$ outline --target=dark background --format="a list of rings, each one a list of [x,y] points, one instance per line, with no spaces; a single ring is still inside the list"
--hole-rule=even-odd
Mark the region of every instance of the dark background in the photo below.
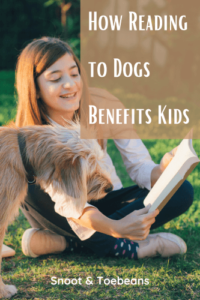
[[[78,57],[80,54],[80,1],[78,0],[69,1],[55,0],[8,0],[2,0],[0,4],[0,35],[1,39],[0,56],[0,70],[11,70],[15,68],[17,57],[22,49],[30,42],[34,39],[44,36],[60,37],[61,39],[68,40]],[[66,27],[63,23],[66,23]]]

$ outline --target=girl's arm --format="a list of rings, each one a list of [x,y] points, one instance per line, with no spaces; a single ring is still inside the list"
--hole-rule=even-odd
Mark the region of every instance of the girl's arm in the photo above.
[[[158,165],[153,162],[149,153],[147,149],[143,143],[139,138],[137,139],[114,139],[114,142],[120,153],[127,171],[131,179],[138,184],[141,188],[145,188],[149,190],[151,189],[153,183],[156,178]],[[153,176],[152,181],[151,178],[151,173]]]
[[[145,239],[148,235],[150,230],[151,225],[155,222],[155,217],[158,215],[159,211],[157,210],[148,214],[149,206],[142,209],[134,211],[125,217],[119,220],[114,220],[107,217],[100,212],[97,208],[93,207],[89,207],[85,208],[82,215],[77,219],[71,218],[74,222],[80,225],[117,238],[127,238],[133,240],[141,240]]]

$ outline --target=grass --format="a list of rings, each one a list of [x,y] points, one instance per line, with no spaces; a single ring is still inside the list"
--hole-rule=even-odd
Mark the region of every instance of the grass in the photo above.
[[[8,245],[12,246],[16,251],[15,257],[11,258],[3,259],[2,270],[4,283],[17,285],[18,292],[12,299],[71,299],[69,300],[86,299],[96,300],[103,299],[162,299],[166,300],[177,299],[183,300],[196,299],[200,299],[200,201],[200,189],[199,168],[198,166],[189,177],[189,181],[193,184],[195,191],[195,200],[193,205],[186,213],[161,227],[157,230],[171,232],[180,236],[185,240],[188,246],[188,252],[182,256],[175,256],[169,259],[164,259],[158,258],[135,261],[111,258],[99,258],[94,255],[85,253],[81,254],[55,255],[44,256],[36,259],[26,258],[21,251],[21,238],[24,230],[30,227],[20,210],[18,218],[9,226],[4,242]],[[13,94],[14,72],[0,72],[0,125],[4,124],[15,115],[15,101]],[[165,152],[169,151],[178,144],[179,140],[145,140],[144,142],[150,153],[154,161],[158,163]],[[126,171],[119,153],[116,149],[113,141],[108,141],[108,151],[112,158],[124,186],[129,186],[133,184]],[[138,283],[133,285],[119,284],[106,284],[110,278],[118,279],[118,277],[124,279],[149,279],[149,285]],[[58,278],[82,279],[82,284],[56,285],[52,285],[51,277],[55,276]],[[200,157],[199,140],[192,141],[195,149]],[[97,277],[102,277],[107,280],[100,284]],[[86,284],[87,277],[91,277],[92,281],[90,285]]]

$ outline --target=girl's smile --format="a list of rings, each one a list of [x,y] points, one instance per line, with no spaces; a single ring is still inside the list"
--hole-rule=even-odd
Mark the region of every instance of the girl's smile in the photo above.
[[[76,92],[72,93],[68,93],[63,95],[60,95],[61,98],[64,98],[70,100],[74,99],[77,94]]]

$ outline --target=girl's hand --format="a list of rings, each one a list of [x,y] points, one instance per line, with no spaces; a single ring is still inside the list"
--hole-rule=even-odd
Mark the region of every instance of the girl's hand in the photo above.
[[[166,168],[169,164],[175,155],[176,152],[178,148],[178,145],[177,147],[173,149],[169,152],[165,154],[161,160],[160,165],[156,166],[152,171],[151,176],[151,187],[153,187],[153,186],[156,182],[162,173]]]
[[[173,149],[169,152],[165,154],[161,160],[160,165],[161,172],[163,172],[165,169],[169,164],[175,155],[176,151],[177,153],[178,145],[177,147]]]
[[[148,212],[150,205],[142,209],[134,211],[125,217],[119,220],[114,220],[107,217],[100,212],[97,208],[93,207],[89,207],[85,208],[83,213],[79,219],[75,219],[71,218],[74,222],[80,225],[100,232],[117,238],[125,238],[133,240],[141,240],[145,239],[148,235],[150,230],[151,225],[155,222],[155,217],[158,215],[159,211],[158,209],[153,212],[149,213]]]
[[[158,209],[153,212],[148,213],[149,209],[151,205],[148,205],[148,206],[142,209],[134,211],[122,219],[118,220],[117,222],[118,222],[116,230],[117,234],[116,233],[115,237],[122,238],[126,238],[132,240],[142,240],[146,239],[150,231],[151,226],[155,221],[155,217],[159,214],[159,210]]]

